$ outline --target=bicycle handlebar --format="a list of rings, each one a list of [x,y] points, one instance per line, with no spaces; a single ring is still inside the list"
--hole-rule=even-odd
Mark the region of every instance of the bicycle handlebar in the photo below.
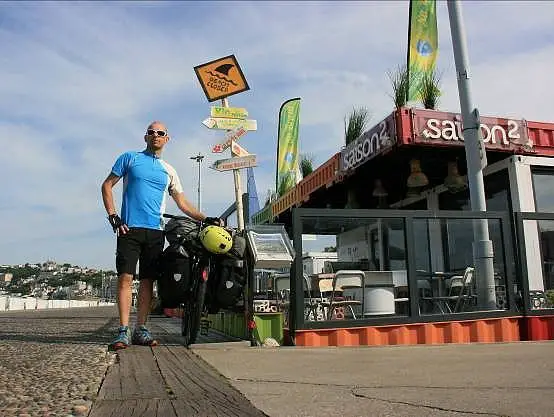
[[[178,220],[182,220],[189,221],[201,227],[205,225],[206,225],[206,223],[202,221],[195,220],[190,217],[181,215],[175,215],[167,213],[165,213],[161,215],[166,218]],[[231,227],[227,226],[221,226],[229,232],[236,231],[236,228]]]
[[[165,213],[161,215],[164,216],[162,217],[178,220],[183,220],[190,221],[197,224],[203,224],[203,222],[193,219],[191,217],[179,215],[176,215]]]

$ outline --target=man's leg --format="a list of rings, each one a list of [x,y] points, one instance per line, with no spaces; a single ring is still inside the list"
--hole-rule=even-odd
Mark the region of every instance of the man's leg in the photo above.
[[[157,278],[158,272],[157,270],[159,257],[163,250],[164,242],[164,237],[161,230],[146,230],[145,233],[146,238],[142,245],[139,266],[139,281],[140,279],[139,289],[137,311],[137,325],[133,334],[133,343],[143,345],[154,346],[158,344],[158,341],[154,339],[145,325],[150,312],[153,288],[153,281]]]
[[[153,281],[150,279],[141,279],[139,283],[138,301],[137,314],[137,325],[145,325],[147,321],[150,311],[153,289]]]
[[[133,274],[126,273],[122,273],[119,277],[118,284],[118,306],[120,322],[120,326],[129,326],[129,319],[132,300],[132,286]]]
[[[132,300],[132,281],[140,251],[140,243],[137,239],[137,235],[136,230],[130,229],[125,235],[118,236],[117,245],[116,265],[119,276],[118,283],[118,298],[117,300],[120,324],[116,338],[109,344],[109,349],[116,350],[126,348],[131,342],[129,326],[130,311]]]

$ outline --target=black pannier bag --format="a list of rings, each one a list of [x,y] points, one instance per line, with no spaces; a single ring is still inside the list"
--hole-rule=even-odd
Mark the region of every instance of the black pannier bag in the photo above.
[[[225,254],[229,257],[236,259],[242,260],[243,258],[246,247],[246,239],[243,237],[237,234],[236,233],[233,237],[233,243],[231,248],[227,254]]]
[[[210,300],[210,313],[215,314],[221,309],[231,309],[236,306],[243,297],[243,292],[246,281],[243,270],[243,260],[233,258],[226,256],[220,256],[212,265],[210,280],[207,281],[211,287],[210,295],[214,298]]]
[[[169,245],[161,255],[159,261],[159,268],[160,274],[158,278],[158,296],[161,301],[161,308],[177,308],[184,299],[187,290],[190,284],[190,261],[187,253],[182,246]]]

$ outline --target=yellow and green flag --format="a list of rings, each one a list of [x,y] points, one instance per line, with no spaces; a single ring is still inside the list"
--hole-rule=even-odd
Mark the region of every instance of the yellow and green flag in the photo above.
[[[410,0],[410,14],[408,41],[408,72],[409,76],[408,93],[407,101],[417,100],[419,97],[419,87],[422,79],[425,74],[429,74],[434,70],[436,62],[438,50],[438,36],[436,12],[436,0]]]
[[[300,98],[296,98],[285,101],[282,105],[279,112],[278,140],[277,149],[277,163],[276,190],[279,194],[287,191],[295,186],[300,180],[298,147],[299,125]]]

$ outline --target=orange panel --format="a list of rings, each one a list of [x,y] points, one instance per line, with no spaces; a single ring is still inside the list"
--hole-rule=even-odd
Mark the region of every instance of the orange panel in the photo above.
[[[477,342],[482,343],[505,342],[520,341],[519,317],[511,317],[509,318],[501,318],[477,320],[434,323],[425,323],[385,326],[372,326],[356,328],[348,328],[316,330],[296,330],[296,346],[347,346],[370,345],[403,345],[426,344],[465,343]],[[554,317],[553,316],[547,324],[549,337],[554,338]],[[534,332],[543,336],[542,327]]]
[[[528,340],[532,340],[536,341],[541,340],[554,340],[554,316],[536,316],[532,317],[526,317],[524,320],[527,322],[525,323],[527,330]]]

